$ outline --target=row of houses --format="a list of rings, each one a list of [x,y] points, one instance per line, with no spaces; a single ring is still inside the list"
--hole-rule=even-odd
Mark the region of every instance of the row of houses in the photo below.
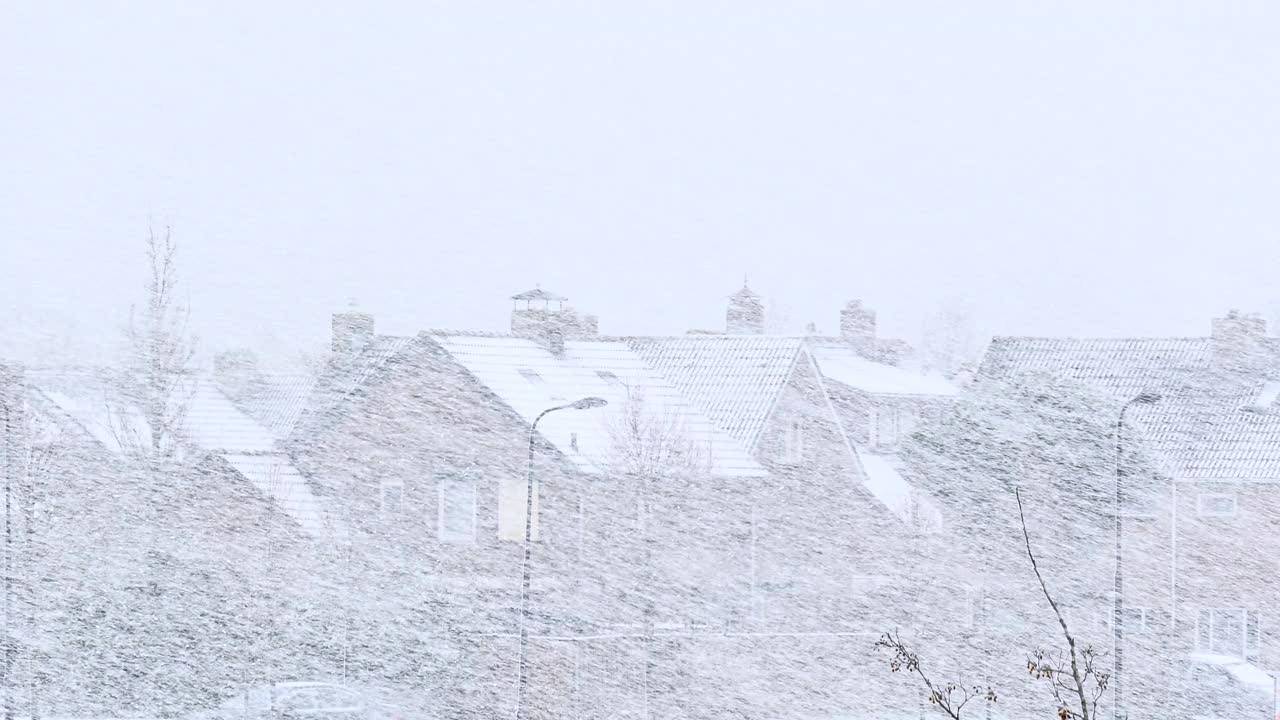
[[[975,375],[948,376],[917,367],[907,344],[877,336],[875,312],[855,300],[840,311],[838,336],[764,334],[764,303],[746,286],[728,299],[725,330],[664,337],[606,337],[562,297],[539,289],[514,296],[510,333],[430,330],[409,337],[379,335],[372,316],[352,310],[334,315],[331,357],[319,374],[275,375],[245,354],[221,354],[212,371],[191,380],[183,429],[192,493],[177,532],[216,550],[272,547],[279,560],[264,573],[299,595],[346,608],[339,639],[326,619],[294,633],[312,671],[429,692],[429,713],[445,718],[508,713],[515,701],[528,477],[535,485],[528,624],[530,717],[839,717],[869,706],[910,717],[923,697],[908,679],[890,675],[870,648],[881,631],[905,627],[947,662],[961,663],[996,643],[1021,647],[1015,624],[1043,636],[1044,619],[1007,590],[1027,586],[1025,566],[992,560],[972,531],[977,516],[1008,513],[1008,498],[995,486],[972,486],[966,498],[914,464],[910,438],[943,432],[956,406],[1006,380],[1038,372],[1073,383],[1106,419],[1141,393],[1160,401],[1128,405],[1128,441],[1144,451],[1144,483],[1125,498],[1128,627],[1134,652],[1226,654],[1280,669],[1280,646],[1269,619],[1280,616],[1266,537],[1275,536],[1271,481],[1280,477],[1275,344],[1257,319],[1233,314],[1215,321],[1207,338],[1105,340],[995,338]],[[30,368],[16,381],[30,415],[44,417],[109,467],[141,427],[111,400],[111,386],[93,369]],[[1079,596],[1077,620],[1101,640],[1109,627],[1111,565],[1063,589]]]

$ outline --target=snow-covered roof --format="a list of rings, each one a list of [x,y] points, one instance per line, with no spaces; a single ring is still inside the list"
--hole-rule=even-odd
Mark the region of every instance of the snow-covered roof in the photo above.
[[[864,484],[875,497],[901,520],[909,522],[913,517],[929,527],[939,527],[943,518],[939,509],[922,491],[913,487],[899,472],[897,457],[873,453],[855,445],[854,450],[864,473]]]
[[[311,537],[317,539],[340,539],[344,536],[345,528],[323,500],[313,492],[303,476],[285,455],[279,453],[267,454],[229,454],[221,456],[238,472],[253,484],[262,495],[270,499],[296,522]]]
[[[1193,653],[1188,656],[1192,661],[1220,667],[1226,671],[1235,679],[1243,684],[1257,687],[1269,694],[1275,689],[1275,678],[1253,664],[1239,658],[1230,656],[1205,653]]]
[[[1154,391],[1162,396],[1158,403],[1131,406],[1128,416],[1175,475],[1184,479],[1280,480],[1280,413],[1274,381],[1267,377],[1223,370],[1215,364],[1211,338],[1156,338],[1104,339],[1003,337],[992,340],[978,377],[1000,377],[1023,371],[1043,371],[1066,377],[1100,391],[1120,405],[1143,392]],[[1275,339],[1265,339],[1274,352]]]
[[[242,411],[207,377],[201,377],[195,381],[184,425],[184,432],[188,440],[204,450],[223,452],[270,453],[276,449],[274,434],[263,425],[254,420]]]
[[[868,393],[883,395],[940,396],[955,396],[959,394],[959,388],[944,377],[935,373],[925,373],[872,361],[859,356],[850,346],[815,346],[810,350],[824,377]]]
[[[664,377],[720,428],[749,448],[754,448],[781,391],[790,375],[804,342],[802,338],[758,335],[698,336],[633,338],[628,343],[638,355]]]
[[[194,377],[189,387],[180,391],[187,397],[187,410],[183,423],[182,440],[204,451],[220,455],[268,497],[274,500],[312,537],[324,538],[333,535],[333,523],[323,518],[323,502],[312,493],[304,479],[286,454],[277,448],[275,433],[239,409],[216,385],[211,377],[202,375]],[[34,388],[92,437],[112,452],[123,454],[135,443],[146,443],[149,436],[149,425],[141,412],[119,398],[118,394],[100,372],[88,371],[43,370],[30,373],[29,379]]]
[[[526,421],[533,422],[543,410],[587,397],[599,397],[609,401],[606,407],[584,410],[567,409],[549,414],[538,425],[539,433],[556,446],[558,450],[587,472],[604,472],[615,466],[626,449],[617,447],[620,427],[627,410],[638,408],[645,420],[674,430],[695,449],[715,476],[763,476],[766,472],[751,457],[742,444],[720,429],[626,344],[612,341],[567,341],[561,358],[533,340],[512,337],[436,334],[435,339],[472,374]],[[629,396],[644,399],[628,401]]]

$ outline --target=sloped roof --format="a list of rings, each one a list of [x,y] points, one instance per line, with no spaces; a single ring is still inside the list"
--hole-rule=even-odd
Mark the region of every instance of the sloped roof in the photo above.
[[[322,518],[323,503],[311,490],[288,456],[277,448],[274,433],[244,413],[206,376],[197,376],[190,382],[187,411],[183,422],[182,439],[204,451],[221,456],[295,520],[304,531],[311,533],[331,525]],[[120,454],[126,453],[130,441],[145,441],[149,433],[145,416],[120,400],[100,371],[49,369],[27,375],[33,388],[110,451]]]
[[[540,300],[552,302],[563,302],[568,300],[568,298],[554,293],[543,290],[540,287],[533,290],[525,291],[512,296],[511,299],[519,301],[522,300],[527,301]]]
[[[959,394],[959,388],[945,378],[935,373],[925,373],[872,361],[860,356],[853,348],[846,345],[816,345],[811,348],[811,352],[823,376],[862,391],[879,395],[954,396]]]
[[[748,448],[754,448],[780,392],[791,373],[804,341],[800,338],[757,335],[726,335],[720,336],[649,337],[632,339],[628,343],[638,356],[655,369],[720,428]]]
[[[980,369],[980,375],[998,374],[1009,371],[1046,370],[1065,373],[1072,378],[1104,391],[1119,399],[1128,399],[1146,390],[1158,390],[1163,386],[1180,381],[1187,373],[1210,368],[1212,360],[1211,341],[1207,338],[1101,338],[1095,339],[1016,337],[997,337],[992,340]]]
[[[538,426],[540,434],[582,469],[590,472],[607,471],[627,449],[618,447],[620,427],[628,410],[639,408],[647,424],[665,428],[688,442],[715,476],[760,476],[766,474],[739,442],[721,430],[625,343],[614,341],[567,341],[562,358],[535,342],[524,338],[437,333],[436,341],[473,375],[527,422],[533,422],[543,410],[587,397],[604,397],[610,405],[585,411],[568,409],[548,414]],[[639,393],[643,399],[629,401]]]
[[[240,405],[247,414],[265,426],[279,439],[287,438],[293,431],[306,408],[317,383],[317,376],[309,373],[280,373],[265,375],[263,385],[241,401]]]
[[[1133,405],[1129,416],[1177,477],[1189,479],[1280,479],[1280,413],[1271,383],[1265,375],[1248,375],[1216,368],[1210,338],[1100,339],[1002,338],[992,340],[978,377],[997,377],[1024,371],[1047,371],[1067,377],[1108,394],[1118,406],[1144,391],[1160,392],[1162,400],[1154,405]]]
[[[326,369],[316,380],[311,393],[304,403],[288,437],[292,440],[316,436],[343,416],[339,406],[354,395],[358,394],[376,373],[385,368],[390,361],[410,349],[414,341],[413,337],[378,335],[357,352],[348,356],[334,356]]]

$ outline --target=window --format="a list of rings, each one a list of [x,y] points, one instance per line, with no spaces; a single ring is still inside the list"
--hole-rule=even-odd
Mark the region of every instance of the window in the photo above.
[[[1206,608],[1199,611],[1197,618],[1196,648],[1198,652],[1221,654],[1252,661],[1256,655],[1258,647],[1260,615],[1257,610],[1234,608]]]
[[[803,461],[803,424],[799,418],[788,421],[784,436],[783,461],[790,463],[797,463]]]
[[[1231,517],[1236,515],[1237,505],[1235,493],[1201,493],[1198,497],[1198,515],[1204,517]]]
[[[474,478],[460,477],[448,477],[440,479],[439,486],[438,536],[442,542],[470,544],[475,542],[476,516],[476,484]]]
[[[380,510],[383,517],[398,515],[401,511],[403,500],[403,482],[397,479],[384,479],[381,483],[381,497]]]
[[[1154,616],[1151,609],[1140,607],[1125,607],[1123,614],[1124,620],[1124,631],[1127,633],[1144,633],[1152,631],[1154,629]]]
[[[895,407],[889,407],[871,408],[869,419],[870,425],[871,445],[878,449],[891,449],[897,444],[899,431],[898,412]]]
[[[527,502],[527,479],[522,477],[500,479],[499,488],[499,499],[498,536],[500,540],[511,541],[523,541],[525,536],[525,525]],[[534,541],[540,538],[539,510],[540,487],[536,479],[534,483],[533,507],[531,536]]]
[[[987,602],[986,594],[983,590],[976,588],[966,588],[965,592],[964,613],[964,626],[974,628],[981,624],[984,620]]]
[[[519,374],[531,383],[535,385],[545,385],[545,380],[535,371],[526,367],[522,367],[517,370]]]

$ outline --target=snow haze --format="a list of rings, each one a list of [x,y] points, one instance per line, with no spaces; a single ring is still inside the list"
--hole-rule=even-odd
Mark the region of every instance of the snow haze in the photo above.
[[[0,469],[5,497],[0,562],[0,720],[493,720],[1028,720],[1276,720],[1280,653],[1280,338],[1280,214],[1280,5],[1273,3],[603,2],[77,3],[53,1],[0,6]]]

